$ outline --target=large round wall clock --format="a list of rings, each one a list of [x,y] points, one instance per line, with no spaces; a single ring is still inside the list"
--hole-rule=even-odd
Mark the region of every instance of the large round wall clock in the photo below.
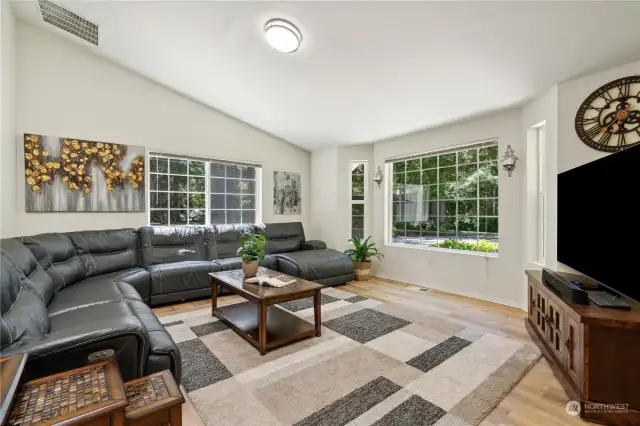
[[[582,142],[594,149],[605,152],[615,152],[640,143],[640,76],[631,76],[612,81],[597,89],[582,103],[575,117],[575,129]]]

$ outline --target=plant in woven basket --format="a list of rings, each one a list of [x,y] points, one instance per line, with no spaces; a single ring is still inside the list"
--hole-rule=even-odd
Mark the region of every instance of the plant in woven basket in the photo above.
[[[256,275],[259,265],[260,260],[264,259],[265,255],[266,241],[264,235],[260,235],[250,232],[246,232],[241,235],[239,242],[240,247],[238,248],[237,253],[242,257],[242,266],[245,276],[252,277]]]
[[[379,259],[385,256],[377,250],[374,243],[369,243],[371,236],[367,237],[364,241],[355,236],[347,241],[354,244],[354,248],[345,250],[345,252],[350,258],[353,261],[357,280],[366,280],[370,277],[371,265],[371,258],[375,257]]]

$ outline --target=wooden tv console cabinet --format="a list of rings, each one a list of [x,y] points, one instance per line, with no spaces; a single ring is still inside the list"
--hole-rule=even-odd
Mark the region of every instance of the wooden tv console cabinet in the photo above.
[[[542,282],[541,271],[526,271],[528,278],[528,316],[526,320],[526,328],[550,364],[571,399],[582,402],[581,416],[588,420],[608,425],[640,425],[640,308],[632,303],[632,310],[602,308],[594,304],[584,305],[575,304],[561,298],[553,289]],[[584,277],[568,274],[560,274],[574,279],[578,278],[584,281]],[[595,404],[621,404],[604,407]]]

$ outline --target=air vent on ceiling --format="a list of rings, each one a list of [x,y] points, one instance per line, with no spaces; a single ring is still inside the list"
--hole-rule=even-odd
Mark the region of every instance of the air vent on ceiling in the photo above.
[[[98,44],[99,28],[96,24],[57,4],[47,0],[38,0],[40,8],[44,21],[65,31],[83,39],[97,46]]]

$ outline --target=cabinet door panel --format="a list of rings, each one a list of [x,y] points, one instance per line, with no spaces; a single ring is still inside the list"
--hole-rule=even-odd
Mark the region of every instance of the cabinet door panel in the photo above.
[[[536,322],[535,320],[536,327],[543,338],[544,338],[545,342],[547,341],[548,329],[547,324],[548,318],[548,300],[546,295],[541,289],[537,289],[536,298]]]
[[[574,319],[568,315],[565,317],[565,366],[568,376],[581,391],[583,390],[583,379],[582,381],[584,364],[583,357],[583,344],[582,333],[583,331],[579,323]]]
[[[548,340],[548,344],[559,361],[564,365],[565,359],[565,341],[564,337],[565,333],[565,312],[554,302],[548,301],[549,310],[548,315],[548,335],[547,333]]]
[[[529,303],[528,312],[529,319],[532,324],[536,324],[537,311],[536,307],[537,291],[537,286],[529,279],[528,288],[528,299]]]

